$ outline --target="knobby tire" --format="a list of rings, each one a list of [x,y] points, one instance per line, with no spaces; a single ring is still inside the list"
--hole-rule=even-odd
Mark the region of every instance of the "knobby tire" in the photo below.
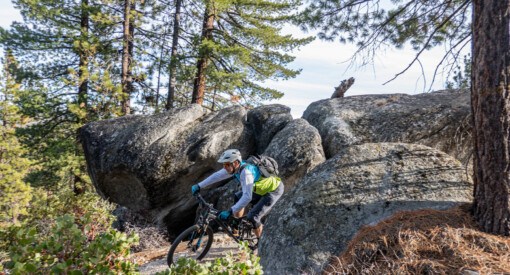
[[[200,225],[193,225],[181,233],[174,241],[171,246],[167,255],[167,263],[169,267],[174,263],[174,255],[178,246],[184,241],[185,243],[189,242],[185,238],[189,237],[193,232],[201,229]],[[212,244],[213,240],[213,230],[208,226],[205,233],[202,237],[208,237],[207,242],[202,252],[194,259],[201,260],[207,254]],[[195,240],[192,241],[195,243]],[[195,257],[190,257],[193,258]]]

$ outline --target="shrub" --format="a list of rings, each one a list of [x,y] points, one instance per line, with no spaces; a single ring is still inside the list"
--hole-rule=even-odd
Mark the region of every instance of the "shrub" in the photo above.
[[[114,218],[111,212],[114,206],[103,200],[97,194],[86,192],[77,196],[67,187],[55,192],[40,188],[33,188],[34,195],[28,213],[20,223],[0,228],[0,261],[14,274],[34,273],[39,274],[60,273],[71,274],[92,273],[96,274],[121,273],[125,274],[134,273],[136,266],[127,260],[130,248],[139,240],[135,234],[127,235],[111,228]]]
[[[72,215],[76,217],[81,217],[76,221],[81,224],[89,224],[92,228],[91,230],[98,232],[104,231],[109,229],[115,218],[111,213],[115,209],[113,205],[102,199],[97,194],[90,192],[86,192],[77,196],[71,189],[63,185],[58,191],[52,191],[42,188],[35,188],[33,191],[33,198],[29,210],[29,214],[22,222],[27,226],[35,226],[42,230],[42,227],[47,227],[53,223],[56,218],[68,214]]]
[[[52,225],[48,234],[41,234],[36,227],[22,228],[13,228],[9,230],[12,240],[9,250],[10,261],[5,265],[14,274],[24,274],[28,273],[43,274],[57,273],[72,274],[82,274],[86,273],[101,274],[112,274],[119,273],[128,274],[135,273],[137,267],[127,260],[130,246],[137,241],[137,236],[128,236],[112,229],[99,234],[91,234],[91,227],[82,221],[90,220],[90,214],[86,214],[83,218],[77,220],[71,215],[67,214],[56,219],[56,222]]]
[[[257,274],[255,275],[263,274],[262,267],[259,262],[260,258],[252,253],[246,244],[240,246],[240,252],[235,255],[230,253],[225,257],[217,259],[211,262],[207,262],[203,264],[198,263],[196,260],[188,258],[181,258],[169,269],[163,272],[157,273],[157,275],[191,274],[196,275],[221,274]]]

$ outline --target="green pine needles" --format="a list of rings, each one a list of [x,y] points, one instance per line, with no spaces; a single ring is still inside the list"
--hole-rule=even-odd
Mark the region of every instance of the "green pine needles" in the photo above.
[[[291,21],[294,12],[300,1],[212,1],[215,23],[210,38],[202,40],[199,47],[203,53],[202,57],[208,58],[211,62],[207,69],[208,85],[208,93],[212,91],[216,92],[216,98],[223,98],[223,104],[227,100],[241,102],[249,106],[257,106],[263,101],[280,98],[284,93],[263,85],[264,80],[287,80],[295,77],[301,71],[287,68],[294,59],[289,53],[295,49],[310,42],[312,38],[297,39],[289,35],[282,34],[282,27]]]
[[[316,30],[320,39],[330,41],[337,40],[343,43],[350,43],[356,45],[358,49],[352,57],[351,61],[359,62],[361,66],[371,64],[378,53],[390,47],[401,48],[409,45],[416,53],[415,58],[388,82],[401,75],[414,64],[418,63],[423,52],[437,46],[445,46],[445,53],[436,68],[435,77],[438,68],[442,67],[451,71],[454,65],[461,63],[464,48],[469,47],[471,40],[471,0],[452,0],[430,1],[398,0],[387,1],[377,0],[309,0],[297,20],[303,30]]]

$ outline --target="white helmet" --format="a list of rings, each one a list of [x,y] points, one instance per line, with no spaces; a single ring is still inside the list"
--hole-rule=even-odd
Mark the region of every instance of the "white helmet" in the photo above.
[[[225,151],[224,151],[220,158],[218,160],[219,163],[231,163],[237,160],[241,163],[242,159],[240,151],[237,149],[229,149]]]

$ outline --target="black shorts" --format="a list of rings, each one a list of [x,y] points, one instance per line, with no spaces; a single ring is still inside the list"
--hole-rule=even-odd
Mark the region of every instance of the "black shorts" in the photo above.
[[[252,222],[255,228],[259,228],[262,224],[261,219],[266,216],[275,204],[283,194],[284,190],[284,185],[282,181],[277,188],[277,189],[262,196],[252,192],[252,198],[251,202],[250,202],[253,206],[247,215],[248,220]],[[240,192],[235,193],[235,203],[240,199],[242,195],[242,191],[238,191]]]

